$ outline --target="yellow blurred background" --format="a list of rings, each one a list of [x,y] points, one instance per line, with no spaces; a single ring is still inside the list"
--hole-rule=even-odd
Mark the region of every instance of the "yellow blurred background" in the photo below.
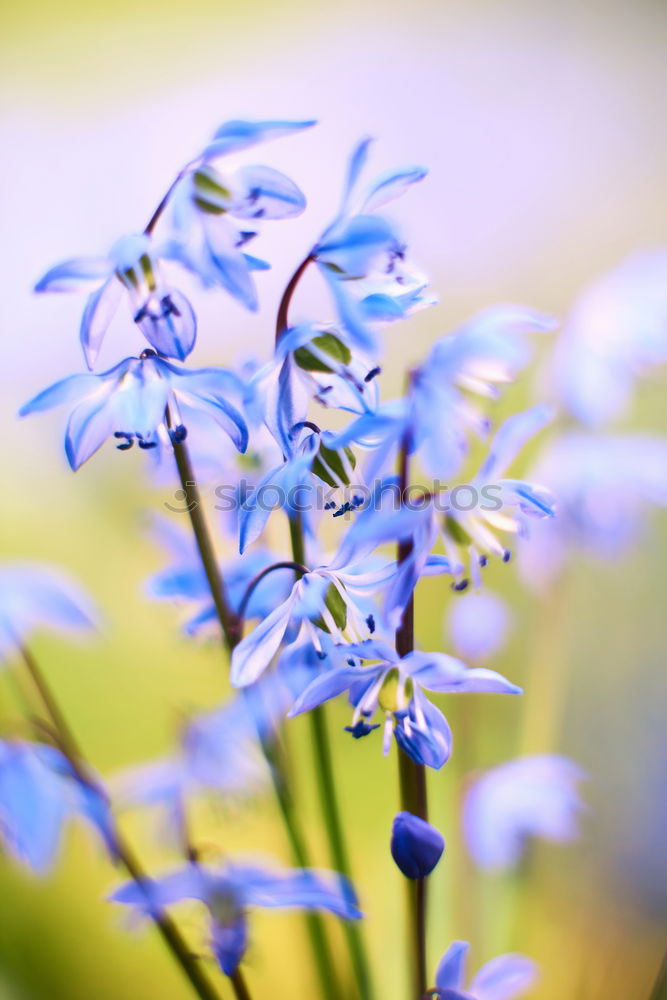
[[[667,132],[665,128],[667,7],[658,0],[507,0],[499,2],[244,3],[162,0],[4,4],[0,41],[3,384],[3,555],[54,562],[80,578],[104,611],[101,637],[82,646],[42,636],[34,647],[95,765],[105,774],[168,750],[183,712],[218,703],[226,692],[225,666],[218,648],[185,643],[173,608],[146,600],[144,579],[165,561],[146,535],[146,512],[165,503],[165,489],[146,486],[139,455],[106,449],[74,476],[62,455],[62,414],[17,423],[17,406],[48,382],[83,368],[77,336],[80,303],[75,296],[32,298],[33,281],[53,262],[79,253],[103,253],[120,233],[140,229],[180,166],[226,118],[319,118],[316,132],[271,146],[267,161],[293,176],[309,197],[309,211],[261,238],[273,271],[260,277],[261,312],[252,317],[221,293],[206,298],[193,364],[228,364],[270,351],[272,319],[281,288],[336,204],[348,149],[361,134],[377,136],[374,161],[380,169],[404,161],[428,164],[431,177],[400,208],[414,253],[441,297],[440,306],[389,332],[385,392],[398,389],[401,369],[468,314],[496,301],[521,301],[563,317],[577,291],[636,248],[659,246],[667,239]],[[665,530],[653,528],[649,544],[612,566],[579,561],[563,585],[558,651],[573,678],[557,746],[534,744],[531,751],[562,750],[589,772],[583,837],[575,847],[537,847],[523,899],[515,908],[507,879],[474,877],[466,867],[458,826],[457,799],[463,760],[429,777],[433,820],[446,835],[448,851],[434,878],[428,951],[432,968],[452,938],[473,935],[475,966],[509,945],[501,928],[519,921],[509,943],[539,960],[544,978],[534,995],[545,1000],[647,999],[663,951],[667,917],[665,694],[664,648]],[[0,1000],[179,1000],[188,990],[153,933],[129,934],[104,898],[118,878],[80,830],[70,835],[58,872],[42,883],[0,859]],[[339,703],[330,711],[338,777],[382,1000],[406,997],[401,877],[388,864],[389,821],[398,807],[394,762],[382,759],[375,743],[342,738],[348,709]],[[254,917],[247,975],[255,998],[314,995],[300,917],[260,913]],[[444,704],[456,737],[473,732],[461,756],[473,770],[515,754],[524,709],[521,700]],[[495,667],[528,688],[545,646],[539,627],[552,615],[503,568],[493,570],[492,585],[515,601],[517,629]],[[257,849],[288,861],[286,846],[270,799],[202,818],[202,833],[230,849]],[[326,864],[302,722],[289,724],[299,794],[319,863]],[[418,637],[424,648],[441,646],[447,584],[429,581],[418,614]],[[648,382],[627,426],[665,431],[664,382]],[[104,368],[133,349],[133,333],[119,323],[104,347]],[[165,861],[148,822],[132,819],[128,827],[155,866]],[[532,401],[530,380],[507,394],[508,411]],[[3,718],[15,712],[7,677],[0,681]],[[195,942],[202,928],[187,916]]]

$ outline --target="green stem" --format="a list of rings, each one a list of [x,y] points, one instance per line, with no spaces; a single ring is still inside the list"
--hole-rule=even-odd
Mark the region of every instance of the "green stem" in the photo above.
[[[650,996],[650,1000],[667,1000],[667,951],[665,953],[657,978]]]
[[[238,619],[232,612],[227,602],[223,582],[206,522],[202,511],[200,495],[196,484],[188,450],[184,441],[173,441],[174,453],[181,483],[185,495],[195,539],[227,647],[231,653],[242,637]],[[280,813],[283,820],[294,861],[300,867],[310,867],[311,863],[307,847],[288,793],[283,766],[276,749],[266,738],[259,738],[268,764]],[[321,916],[309,912],[306,916],[307,927],[324,997],[328,1000],[337,1000],[333,957],[330,952]],[[167,413],[167,422],[171,422]]]
[[[333,867],[348,879],[352,880],[351,865],[342,823],[324,706],[318,706],[308,714],[317,780],[316,784]],[[344,929],[358,990],[362,1000],[372,1000],[373,990],[371,975],[361,928],[357,922],[344,922]],[[294,562],[302,564],[306,562],[305,541],[301,517],[297,515],[289,519],[289,528]]]
[[[314,753],[320,804],[326,828],[330,852],[334,868],[351,881],[351,867],[347,846],[342,827],[325,712],[325,707],[321,705],[312,710],[309,715],[311,737]],[[371,1000],[374,994],[370,970],[360,924],[353,921],[346,921],[343,925],[359,994],[362,1000]]]
[[[251,995],[241,971],[238,967],[229,977],[232,984],[236,1000],[252,1000]]]
[[[427,988],[426,928],[427,896],[425,879],[408,881],[408,908],[410,928],[409,934],[412,977],[412,1000],[420,1000]],[[428,822],[428,805],[425,767],[415,761],[399,748],[398,757],[401,808]],[[410,596],[395,636],[397,654],[402,657],[414,650],[414,596]],[[404,441],[399,457],[399,482],[402,499],[405,494],[409,480],[408,442]],[[410,539],[398,542],[397,559],[399,564],[411,555],[413,543]]]
[[[190,456],[185,441],[172,440],[173,451],[195,539],[216,611],[228,648],[232,649],[239,639],[237,621],[227,601],[224,585],[203,511],[200,493],[195,478]],[[167,411],[167,424],[171,426],[171,419]]]
[[[21,651],[24,664],[58,737],[59,747],[80,780],[106,798],[106,794],[82,754],[72,731],[57,701],[35,659],[27,648],[23,647]],[[168,949],[195,991],[200,1000],[219,1000],[219,995],[201,966],[193,955],[177,926],[167,914],[153,914],[152,918]],[[114,831],[114,839],[117,856],[130,877],[137,885],[147,892],[151,882],[130,847],[116,827]]]

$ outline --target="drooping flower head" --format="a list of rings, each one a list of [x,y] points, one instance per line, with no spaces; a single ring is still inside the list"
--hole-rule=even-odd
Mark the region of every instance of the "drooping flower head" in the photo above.
[[[187,414],[192,409],[203,411],[229,436],[239,451],[246,450],[248,435],[244,419],[227,398],[230,393],[240,393],[239,379],[223,368],[184,369],[148,350],[138,358],[128,358],[101,375],[81,374],[70,376],[45,389],[21,408],[20,416],[44,411],[63,404],[72,406],[65,433],[65,450],[71,469],[76,470],[95,453],[108,437],[115,436],[120,450],[128,450],[135,441],[141,449],[151,449],[170,442],[170,434],[181,440],[185,438]],[[167,425],[167,410],[170,416],[170,426]]]
[[[282,872],[273,872],[250,864],[230,863],[216,868],[192,864],[153,880],[145,887],[133,882],[121,887],[110,897],[112,901],[131,906],[147,916],[159,914],[164,908],[186,899],[200,900],[209,911],[211,934],[211,948],[223,972],[230,976],[240,964],[247,947],[247,911],[253,907],[327,910],[347,920],[361,917],[352,887],[343,877],[331,873],[305,869]]]
[[[575,839],[578,833],[580,816],[584,808],[578,787],[585,776],[581,768],[570,759],[557,755],[536,755],[512,760],[488,771],[470,785],[466,794],[463,811],[463,824],[467,846],[477,864],[484,869],[508,869],[518,864],[530,838],[542,838],[557,842],[567,842]]]
[[[479,692],[519,694],[521,690],[496,672],[481,668],[468,669],[461,661],[442,653],[412,652],[401,658],[391,646],[379,640],[370,639],[360,643],[339,646],[337,650],[339,665],[326,669],[312,681],[296,701],[289,714],[293,716],[310,710],[347,690],[354,711],[350,730],[353,735],[367,735],[373,727],[368,724],[378,711],[384,714],[384,753],[388,753],[393,733],[399,746],[417,762],[439,769],[450,757],[452,740],[450,728],[442,712],[428,700],[423,691],[446,693]],[[378,661],[370,666],[362,666],[363,661]]]
[[[411,879],[422,879],[430,875],[437,865],[445,849],[445,840],[436,828],[421,818],[403,810],[394,819],[392,827],[391,844],[392,857],[403,875]]]
[[[89,369],[94,366],[107,330],[116,312],[125,291],[132,317],[151,346],[162,355],[184,360],[193,349],[196,336],[196,318],[191,305],[182,293],[165,284],[161,271],[158,253],[150,237],[144,233],[122,237],[114,244],[106,257],[87,257],[70,259],[49,270],[35,286],[36,292],[58,292],[90,289],[80,326],[80,337],[85,359]]]
[[[246,253],[244,248],[256,235],[255,227],[259,221],[286,219],[300,214],[306,205],[305,198],[296,184],[283,174],[269,166],[248,165],[232,170],[224,170],[224,158],[263,142],[296,133],[313,126],[315,121],[230,121],[220,127],[199,158],[195,160],[173,191],[172,231],[163,251],[194,273],[205,286],[219,285],[248,309],[255,310],[258,304],[252,271],[268,269],[268,264]]]

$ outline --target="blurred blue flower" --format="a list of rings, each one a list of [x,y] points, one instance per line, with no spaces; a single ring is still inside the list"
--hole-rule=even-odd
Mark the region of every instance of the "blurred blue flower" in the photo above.
[[[461,661],[442,653],[412,652],[401,658],[391,646],[381,640],[369,639],[362,642],[338,647],[340,666],[327,670],[313,680],[297,699],[289,714],[291,718],[347,691],[354,710],[352,722],[353,728],[359,721],[366,722],[380,709],[385,715],[383,750],[388,754],[392,732],[400,747],[416,761],[439,769],[450,757],[452,738],[448,723],[443,714],[425,697],[424,690],[442,693],[479,692],[519,694],[521,690],[496,672],[482,668],[468,669]],[[360,666],[363,660],[379,661],[370,666]]]
[[[224,867],[215,868],[192,864],[150,881],[145,887],[132,882],[124,885],[112,894],[111,901],[131,906],[148,916],[158,914],[166,907],[186,899],[202,901],[208,909],[211,922],[211,948],[224,974],[231,975],[238,966],[247,948],[247,910],[255,907],[327,910],[345,919],[357,919],[361,916],[352,887],[343,877],[329,872],[301,869],[282,872],[273,872],[248,864],[227,863]]]
[[[411,879],[421,879],[429,876],[438,863],[445,849],[445,842],[439,831],[429,823],[407,811],[402,811],[394,819],[392,828],[391,845],[392,857],[403,875]]]
[[[439,481],[457,475],[468,453],[470,433],[485,439],[491,426],[487,417],[471,400],[471,394],[487,400],[497,398],[501,387],[513,380],[530,359],[531,353],[525,339],[528,333],[552,331],[556,325],[553,319],[525,306],[494,306],[475,316],[455,332],[442,338],[435,344],[425,362],[412,370],[407,394],[403,399],[382,404],[371,412],[363,414],[339,435],[338,444],[357,443],[372,450],[366,473],[369,480],[383,472],[394,459],[398,449],[406,443],[410,454],[418,454],[427,472]]]
[[[231,121],[220,127],[212,140],[177,184],[172,194],[171,234],[162,252],[196,274],[205,286],[220,285],[249,310],[256,310],[258,302],[252,272],[269,268],[268,264],[244,252],[243,248],[257,235],[253,225],[259,220],[273,220],[290,218],[300,214],[305,208],[305,197],[295,183],[278,171],[266,166],[243,166],[231,172],[222,172],[217,168],[219,159],[262,142],[301,131],[314,125],[315,121],[293,122],[255,122]]]
[[[4,740],[0,742],[0,841],[10,854],[39,874],[45,874],[54,864],[62,838],[63,829],[70,818],[81,817],[93,826],[112,855],[116,854],[114,827],[108,804],[101,790],[91,784],[84,784],[60,751],[50,745]]]
[[[395,225],[374,212],[402,194],[413,184],[423,179],[427,172],[424,167],[410,166],[396,169],[379,176],[361,197],[357,197],[358,180],[366,161],[371,139],[364,139],[358,144],[351,157],[339,212],[320,238],[311,253],[331,291],[343,329],[351,347],[374,357],[379,349],[373,325],[404,318],[420,306],[432,304],[435,300],[424,294],[427,284],[426,279],[403,267],[406,248]]]
[[[527,441],[551,419],[551,409],[544,406],[537,407],[511,417],[500,428],[478,473],[468,482],[437,493],[401,497],[396,481],[383,480],[360,510],[341,545],[338,558],[359,559],[378,544],[399,540],[411,540],[411,553],[401,562],[388,587],[384,604],[384,620],[395,628],[420,576],[449,573],[455,577],[453,589],[464,590],[471,581],[481,587],[481,570],[493,554],[508,562],[512,554],[495,532],[527,536],[531,522],[554,518],[555,502],[549,490],[528,481],[505,478],[503,473]],[[445,556],[430,554],[439,536],[443,540]],[[331,443],[339,448],[346,438],[343,434]]]
[[[160,354],[184,360],[193,349],[196,336],[196,318],[191,306],[183,294],[165,284],[160,271],[159,258],[160,254],[147,234],[124,236],[116,242],[106,257],[87,257],[70,259],[49,270],[35,286],[36,292],[53,292],[74,291],[97,285],[89,294],[81,321],[80,336],[85,359],[89,368],[93,367],[107,330],[115,314],[125,288],[133,318],[148,341]]]
[[[171,527],[160,523],[156,534],[159,541],[167,541],[174,557],[172,565],[158,572],[147,581],[147,593],[151,598],[193,604],[197,608],[196,612],[183,626],[185,633],[191,635],[219,631],[220,626],[207,578],[191,534],[171,531]],[[235,614],[239,613],[243,599],[250,584],[263,570],[277,562],[276,556],[268,550],[257,548],[243,557],[221,561],[220,570],[229,607]],[[244,611],[244,619],[263,619],[288,595],[293,579],[294,570],[280,569],[268,574],[252,592]],[[181,542],[180,551],[175,551],[173,543],[177,540]]]
[[[467,660],[474,662],[486,660],[502,648],[507,638],[511,625],[511,613],[507,604],[500,598],[487,590],[481,591],[472,591],[461,595],[451,602],[447,614],[447,631],[456,652]]]
[[[571,841],[578,835],[579,817],[584,808],[577,786],[586,776],[578,765],[566,757],[555,755],[538,755],[512,760],[488,771],[470,785],[466,793],[463,810],[463,823],[466,842],[471,855],[479,866],[486,869],[507,869],[519,864],[529,838],[537,837],[559,842]]]
[[[648,514],[651,505],[667,507],[667,439],[641,434],[608,435],[571,430],[546,443],[530,473],[554,491],[558,498],[558,517],[547,529],[537,523],[528,544],[519,547],[519,568],[527,583],[544,587],[554,582],[565,567],[570,555],[586,553],[594,557],[617,562],[631,545],[645,536],[650,520]]]
[[[598,426],[623,414],[628,410],[639,378],[655,367],[667,363],[667,250],[657,250],[634,254],[609,273],[604,275],[583,292],[574,305],[557,346],[552,373],[560,400],[578,420],[589,426]]]
[[[531,960],[521,954],[505,954],[491,960],[480,969],[466,990],[466,968],[469,943],[455,940],[443,956],[436,972],[436,987],[440,1000],[512,1000],[521,996],[535,985],[538,977],[538,966]]]
[[[79,374],[67,377],[44,390],[23,406],[19,412],[21,416],[50,409],[61,404],[73,405],[66,428],[65,450],[71,468],[76,471],[112,435],[121,442],[117,447],[125,451],[136,441],[141,449],[150,449],[170,442],[165,413],[169,406],[174,434],[183,438],[187,432],[182,420],[190,409],[203,411],[225,431],[239,451],[245,451],[249,434],[242,416],[228,400],[228,394],[241,391],[238,377],[223,368],[186,369],[179,367],[147,350],[138,358],[128,358],[101,375]]]
[[[65,575],[47,566],[24,563],[6,563],[0,565],[0,659],[10,658],[35,630],[44,627],[66,632],[78,632],[92,630],[98,615],[86,594]]]

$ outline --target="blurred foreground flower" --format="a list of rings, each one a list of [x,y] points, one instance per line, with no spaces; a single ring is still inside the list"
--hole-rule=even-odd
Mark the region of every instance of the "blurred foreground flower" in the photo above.
[[[98,616],[88,596],[66,576],[47,566],[17,563],[0,565],[0,659],[11,657],[37,628],[45,627],[65,632],[91,631]]]
[[[0,741],[0,840],[9,853],[40,874],[46,873],[54,863],[61,842],[63,829],[69,819],[80,816],[95,828],[112,856],[116,853],[113,823],[108,804],[99,789],[83,781],[60,751],[46,744],[11,741]]]
[[[498,870],[512,868],[520,862],[529,838],[543,838],[558,842],[567,842],[576,838],[579,828],[578,819],[584,808],[577,786],[586,776],[577,764],[568,758],[556,755],[538,755],[515,759],[486,772],[467,789],[463,809],[463,823],[466,842],[471,855],[481,868]]]
[[[505,954],[491,960],[480,969],[466,990],[466,975],[467,953],[470,946],[467,942],[455,941],[450,947],[441,960],[436,975],[436,989],[440,1000],[514,1000],[529,990],[537,980],[538,972],[536,964],[531,960],[519,954]]]
[[[272,872],[250,865],[229,863],[221,868],[210,868],[192,864],[150,881],[146,887],[131,883],[126,884],[113,893],[110,900],[134,907],[148,916],[159,914],[163,908],[186,899],[201,900],[208,909],[211,920],[211,948],[222,970],[230,976],[237,968],[247,948],[247,909],[254,907],[327,910],[345,919],[361,918],[353,889],[343,877],[332,873],[309,870],[295,870],[282,873]]]

